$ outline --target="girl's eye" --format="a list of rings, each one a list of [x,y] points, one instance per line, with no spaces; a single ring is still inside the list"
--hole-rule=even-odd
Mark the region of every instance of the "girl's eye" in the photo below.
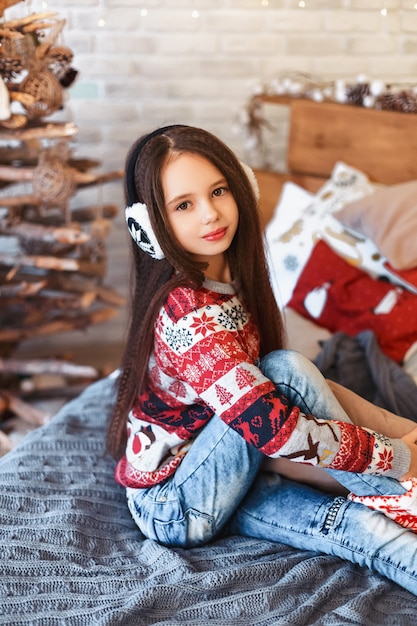
[[[216,188],[213,192],[213,195],[217,197],[224,195],[228,190],[226,187],[218,187],[220,188]]]
[[[176,210],[180,211],[184,211],[185,210],[189,207],[190,203],[186,201],[187,202],[183,202],[176,207]]]

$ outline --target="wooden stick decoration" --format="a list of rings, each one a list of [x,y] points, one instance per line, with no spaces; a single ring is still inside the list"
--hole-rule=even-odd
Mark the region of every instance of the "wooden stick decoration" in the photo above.
[[[91,240],[91,236],[86,232],[84,232],[75,224],[71,227],[52,227],[24,222],[15,223],[8,224],[6,220],[0,220],[0,233],[6,235],[13,235],[25,240],[36,240],[51,244],[58,243],[74,246],[84,244]]]
[[[48,286],[53,289],[61,290],[66,292],[81,293],[93,293],[99,300],[108,304],[121,307],[126,305],[126,298],[120,294],[113,288],[98,284],[93,279],[81,279],[65,274],[59,274],[50,278]]]
[[[54,359],[33,359],[24,361],[16,359],[4,359],[0,358],[0,372],[4,373],[28,375],[47,374],[55,374],[67,377],[98,378],[98,372],[95,367],[74,364],[70,362]]]
[[[40,206],[41,202],[39,198],[38,198],[32,194],[23,194],[9,197],[4,197],[0,198],[0,207],[6,207],[10,209],[22,207],[23,205]]]
[[[49,293],[46,289],[42,293],[33,295],[30,300],[22,301],[22,296],[4,298],[1,304],[9,307],[18,306],[20,315],[24,312],[25,320],[30,319],[31,325],[37,320],[43,321],[48,313],[53,312],[59,309],[67,312],[85,310],[89,309],[96,299],[97,295],[95,292],[86,292],[81,295],[77,295],[60,292],[54,293]]]
[[[106,308],[79,316],[75,319],[65,320],[59,320],[28,328],[0,328],[0,342],[18,342],[26,339],[54,334],[56,333],[84,329],[91,325],[103,323],[108,321],[115,317],[117,310],[110,308]]]
[[[0,253],[0,264],[4,265],[8,267],[25,266],[42,270],[51,270],[69,272],[80,272],[87,275],[99,276],[103,276],[105,269],[103,262],[97,262],[81,259],[79,260],[71,258],[60,258],[51,256],[21,255],[17,258],[14,254]]]
[[[11,39],[21,39],[25,36],[23,34],[17,31],[14,31],[7,28],[0,28],[0,36],[4,38]],[[1,18],[1,13],[0,16]]]
[[[48,281],[44,280],[31,283],[26,281],[16,284],[4,285],[0,285],[0,298],[20,298],[33,297],[46,287]]]
[[[0,392],[0,396],[6,401],[8,409],[17,415],[24,421],[36,426],[44,425],[48,420],[48,416],[43,412],[30,405],[8,391],[2,390]]]
[[[18,29],[28,24],[42,20],[54,18],[58,13],[54,11],[46,11],[39,13],[34,13],[30,15],[5,22],[4,26],[10,29]],[[0,12],[2,9],[2,5],[7,4],[9,5],[3,8],[7,8],[15,4],[22,0],[0,0]],[[53,25],[49,24],[51,26]]]
[[[120,170],[102,174],[92,174],[80,171],[67,165],[69,171],[73,174],[75,183],[81,187],[110,182],[123,178],[124,173]],[[24,166],[17,168],[13,166],[3,165],[0,168],[0,180],[15,182],[21,182],[34,180],[33,179],[36,168],[32,167]]]
[[[0,16],[2,16],[5,10],[6,9],[21,2],[21,0],[0,0]]]

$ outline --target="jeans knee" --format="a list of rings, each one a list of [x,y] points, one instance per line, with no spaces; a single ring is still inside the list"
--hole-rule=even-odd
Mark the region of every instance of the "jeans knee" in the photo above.
[[[302,353],[289,349],[283,349],[271,352],[261,359],[260,368],[264,375],[274,381],[277,377],[283,379],[283,375],[287,380],[302,373],[315,372],[317,367],[306,357]]]

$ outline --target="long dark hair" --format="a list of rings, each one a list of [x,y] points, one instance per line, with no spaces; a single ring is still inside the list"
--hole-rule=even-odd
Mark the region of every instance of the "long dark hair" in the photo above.
[[[219,139],[205,130],[189,126],[177,125],[159,129],[139,139],[131,148],[126,161],[125,176],[125,191],[127,206],[137,202],[146,204],[152,226],[165,256],[164,260],[155,260],[131,241],[133,281],[130,298],[130,322],[121,364],[121,372],[118,379],[118,394],[107,437],[107,449],[116,458],[123,454],[126,443],[126,419],[138,393],[142,391],[146,383],[148,363],[153,346],[153,326],[160,308],[171,290],[178,285],[190,286],[196,288],[204,281],[204,265],[197,261],[179,245],[172,232],[166,213],[160,173],[168,157],[173,154],[194,153],[210,161],[225,177],[239,210],[239,224],[233,241],[227,252],[231,274],[240,286],[242,299],[258,327],[261,341],[261,356],[283,346],[283,323],[270,284],[256,198],[253,186],[240,162],[233,152]]]

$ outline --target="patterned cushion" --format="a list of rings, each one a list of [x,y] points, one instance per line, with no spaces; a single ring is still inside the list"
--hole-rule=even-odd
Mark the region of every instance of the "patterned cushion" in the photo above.
[[[363,173],[339,161],[335,166],[330,179],[323,186],[315,196],[290,182],[285,185],[273,218],[266,230],[266,241],[269,252],[271,278],[276,298],[280,306],[284,306],[289,300],[302,270],[310,255],[317,240],[324,239],[336,250],[360,264],[364,254],[357,246],[357,242],[333,216],[334,212],[338,210],[346,203],[372,193],[374,187]]]
[[[417,317],[417,296],[384,280],[376,280],[360,269],[349,264],[337,254],[323,241],[318,241],[298,281],[288,306],[332,332],[342,331],[349,335],[354,335],[368,329],[374,331],[382,351],[395,361],[402,362],[404,358],[417,342],[417,331],[415,321]]]

